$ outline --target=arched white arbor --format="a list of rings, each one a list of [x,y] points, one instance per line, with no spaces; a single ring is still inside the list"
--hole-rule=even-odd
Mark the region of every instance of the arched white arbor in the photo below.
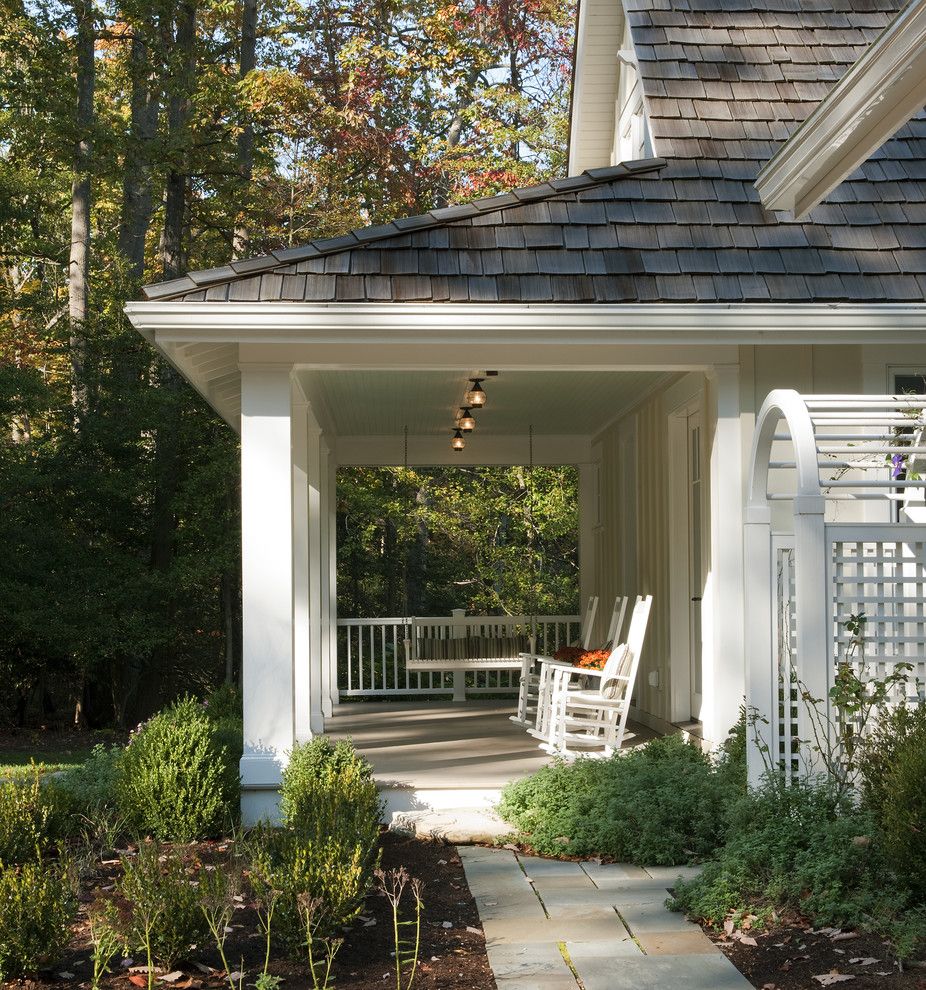
[[[802,768],[797,741],[810,738],[806,706],[799,701],[802,689],[827,704],[837,663],[845,660],[869,676],[885,676],[898,663],[911,663],[917,691],[922,694],[926,674],[926,529],[921,524],[926,518],[926,458],[926,396],[806,395],[784,389],[771,391],[758,414],[750,461],[745,521],[745,588],[747,705],[769,721],[764,731],[773,761],[790,773]],[[757,781],[764,768],[761,753],[751,738],[749,750],[750,780]]]

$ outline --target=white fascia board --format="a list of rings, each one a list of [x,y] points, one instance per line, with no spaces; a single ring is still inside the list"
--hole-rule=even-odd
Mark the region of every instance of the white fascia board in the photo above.
[[[794,212],[798,218],[806,214],[926,104],[926,0],[913,0],[890,24],[760,172],[755,184],[766,209]]]
[[[363,350],[356,350],[357,345],[435,344],[440,345],[618,344],[623,345],[714,345],[866,343],[922,343],[926,327],[926,304],[678,304],[557,305],[487,304],[368,304],[150,302],[129,303],[125,310],[136,329],[162,350],[168,343],[215,342],[264,345],[293,344],[338,345],[344,348],[344,367],[366,367]]]

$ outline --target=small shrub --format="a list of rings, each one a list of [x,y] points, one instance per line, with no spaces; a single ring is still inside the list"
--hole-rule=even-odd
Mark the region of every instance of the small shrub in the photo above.
[[[333,744],[327,737],[317,737],[310,742],[294,746],[282,777],[281,796],[281,817],[284,825],[298,832],[305,838],[322,839],[329,835],[338,835],[372,846],[376,841],[381,813],[381,804],[370,764],[345,739]]]
[[[60,863],[45,864],[36,858],[18,865],[0,865],[0,980],[10,980],[57,961],[69,941],[71,924],[75,915],[76,903],[67,866]]]
[[[860,784],[863,803],[880,816],[890,791],[889,780],[901,752],[911,740],[920,739],[919,745],[926,745],[926,704],[921,703],[912,707],[902,706],[880,709],[877,724],[865,740],[859,756]]]
[[[231,786],[227,749],[217,741],[215,723],[195,699],[186,697],[156,715],[142,727],[130,742],[121,758],[117,780],[118,805],[130,827],[138,833],[151,835],[158,839],[185,842],[215,836],[226,822],[236,798]]]
[[[14,778],[0,783],[0,864],[20,864],[41,855],[60,838],[66,830],[68,810],[54,791],[42,782],[38,769],[34,767],[29,775]]]
[[[364,842],[337,834],[318,839],[307,839],[296,832],[288,829],[263,832],[255,845],[251,868],[251,880],[256,898],[265,904],[275,900],[272,925],[274,938],[293,955],[298,956],[306,945],[300,906],[309,897],[317,906],[314,918],[316,925],[315,933],[318,938],[328,938],[357,916],[370,885],[376,862],[373,850]]]
[[[86,815],[92,815],[104,809],[114,809],[116,802],[119,776],[123,747],[116,745],[107,747],[102,744],[97,744],[86,761],[81,765],[69,769],[56,781],[56,785],[68,793]]]
[[[739,792],[726,774],[718,773],[708,756],[676,735],[649,742],[645,747],[604,760],[580,759],[570,764],[559,761],[505,787],[499,809],[501,816],[516,826],[535,850],[544,855],[605,855],[638,863],[675,865],[707,856],[721,843],[726,808]]]
[[[855,808],[848,799],[838,796],[832,786],[796,782],[786,787],[771,782],[737,802],[731,811],[726,844],[695,880],[680,884],[676,890],[676,907],[708,923],[719,924],[731,913],[735,918],[750,913],[763,917],[774,911],[797,911],[816,924],[861,925],[873,917],[892,915],[904,906],[907,896],[888,867],[872,813]]]
[[[116,890],[123,900],[122,934],[130,950],[150,952],[152,960],[170,968],[187,954],[190,948],[208,935],[209,929],[200,905],[200,896],[193,871],[188,869],[177,851],[164,852],[156,842],[146,842],[139,845],[137,857],[123,857],[123,873]]]
[[[211,718],[218,723],[225,722],[242,722],[242,699],[240,691],[233,685],[224,683],[211,691],[204,702],[203,706]]]
[[[269,926],[271,912],[274,937],[295,955],[306,947],[301,905],[312,902],[316,937],[326,939],[355,917],[370,886],[376,864],[381,805],[370,765],[345,740],[336,744],[321,736],[308,744],[294,746],[281,786],[281,815],[284,827],[278,830],[258,829],[252,835],[252,884]]]
[[[888,853],[896,869],[904,874],[908,883],[921,898],[926,892],[926,784],[926,733],[921,732],[910,735],[897,753],[895,763],[886,775],[885,784],[886,795],[881,808],[881,822]]]

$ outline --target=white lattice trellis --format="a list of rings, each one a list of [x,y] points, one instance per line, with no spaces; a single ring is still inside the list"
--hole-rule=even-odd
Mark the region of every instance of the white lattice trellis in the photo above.
[[[920,524],[926,511],[926,427],[926,399],[922,396],[803,396],[787,389],[771,392],[758,415],[753,447],[746,514],[747,703],[770,723],[770,750],[782,769],[794,773],[810,754],[798,751],[797,740],[810,738],[807,708],[799,701],[802,690],[823,701],[822,715],[830,722],[829,693],[839,663],[848,662],[859,676],[883,679],[904,663],[912,666],[907,684],[894,687],[890,701],[899,704],[924,695],[926,680],[926,531]],[[750,745],[750,775],[754,781],[765,766],[758,746]]]

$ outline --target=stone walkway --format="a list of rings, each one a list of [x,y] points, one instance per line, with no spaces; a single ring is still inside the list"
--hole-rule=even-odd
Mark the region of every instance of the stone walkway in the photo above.
[[[458,847],[472,894],[476,901],[485,933],[488,956],[499,990],[694,990],[751,990],[751,985],[695,924],[664,907],[668,889],[678,877],[692,876],[691,868],[656,868],[555,861],[479,847]]]

